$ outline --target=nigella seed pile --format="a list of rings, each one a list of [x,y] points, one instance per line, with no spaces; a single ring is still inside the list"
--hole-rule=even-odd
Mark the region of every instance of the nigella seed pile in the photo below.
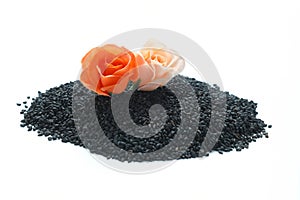
[[[121,161],[135,162],[162,160],[169,160],[191,158],[206,156],[213,151],[221,153],[234,150],[239,151],[249,147],[250,142],[255,142],[257,138],[268,137],[265,127],[272,128],[258,118],[256,110],[257,104],[246,99],[240,98],[226,92],[220,91],[216,85],[212,86],[206,83],[191,78],[178,75],[170,81],[167,85],[150,92],[136,91],[127,91],[112,98],[98,95],[87,89],[78,81],[67,83],[50,89],[43,93],[38,91],[38,97],[32,98],[31,105],[28,98],[23,103],[24,108],[20,112],[24,117],[21,121],[20,126],[25,128],[29,131],[37,131],[38,136],[46,136],[49,141],[58,140],[87,148],[90,152]],[[183,84],[189,84],[193,90],[192,95],[184,89]],[[151,114],[151,109],[158,104],[159,108]],[[22,106],[21,102],[16,105]],[[193,97],[196,103],[193,104]],[[124,99],[128,99],[128,104]],[[188,105],[191,109],[185,107]]]

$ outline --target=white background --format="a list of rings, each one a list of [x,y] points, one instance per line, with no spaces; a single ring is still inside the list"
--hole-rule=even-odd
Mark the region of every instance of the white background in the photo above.
[[[0,169],[0,199],[6,200],[15,199],[46,200],[61,199],[190,199],[273,200],[277,199],[300,200],[299,115],[299,82],[300,28],[299,1],[268,1],[264,0],[244,1],[188,1],[162,1],[158,0],[146,1],[118,1],[114,0],[104,1],[41,1],[1,0],[0,7],[1,108]],[[123,174],[110,169],[100,164],[84,149],[57,141],[51,142],[19,127],[20,114],[15,102],[22,102],[28,95],[35,96],[38,90],[43,91],[51,87],[76,79],[80,68],[80,59],[90,49],[117,34],[134,29],[148,27],[170,29],[181,33],[197,42],[207,52],[214,62],[222,78],[225,89],[236,95],[257,101],[259,116],[274,127],[269,130],[270,139],[261,139],[250,145],[249,149],[238,153],[232,152],[223,155],[215,154],[204,160],[195,159],[178,161],[171,166],[159,172],[142,175]]]

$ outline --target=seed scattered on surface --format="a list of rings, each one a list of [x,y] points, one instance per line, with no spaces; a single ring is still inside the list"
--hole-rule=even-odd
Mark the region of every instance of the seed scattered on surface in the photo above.
[[[269,137],[264,127],[272,128],[259,119],[256,117],[258,113],[256,111],[257,104],[252,101],[235,96],[227,92],[220,91],[219,87],[215,85],[211,86],[206,83],[198,81],[193,78],[178,76],[185,79],[193,88],[200,108],[199,117],[198,129],[196,133],[191,133],[189,126],[182,130],[186,135],[195,134],[195,137],[187,148],[179,146],[163,153],[148,158],[149,153],[157,152],[173,141],[176,136],[178,128],[183,120],[187,120],[191,121],[197,117],[186,113],[189,117],[186,119],[181,119],[181,112],[185,112],[181,106],[175,94],[165,86],[150,92],[135,91],[131,97],[129,105],[129,111],[131,119],[127,119],[125,113],[119,111],[118,115],[123,119],[122,123],[127,131],[122,131],[115,121],[111,109],[111,99],[105,96],[95,95],[93,106],[87,107],[86,103],[91,101],[87,94],[93,93],[84,87],[79,81],[71,82],[50,89],[43,93],[38,90],[38,96],[32,99],[31,105],[20,112],[24,117],[21,121],[20,127],[27,127],[28,131],[36,130],[39,136],[43,136],[47,137],[49,141],[60,140],[64,143],[70,143],[87,148],[90,152],[122,161],[135,161],[139,162],[144,161],[167,160],[193,158],[197,157],[208,156],[211,151],[219,152],[221,154],[235,150],[238,151],[248,148],[251,142],[256,142],[257,138]],[[205,140],[208,136],[208,130],[212,113],[212,95],[217,99],[222,95],[226,95],[226,112],[224,125],[219,137],[209,136],[209,140]],[[155,103],[160,105],[166,110],[166,116],[159,112],[152,120],[161,123],[163,117],[165,123],[160,131],[150,137],[135,137],[133,133],[137,131],[128,125],[132,121],[141,126],[160,127],[158,124],[150,123],[149,110]],[[74,106],[84,113],[84,119],[80,119],[75,117],[73,111]],[[109,144],[113,144],[117,147],[123,150],[123,154],[118,153],[109,148]],[[171,80],[183,96],[185,91],[180,90],[181,85],[176,83],[176,77]],[[116,96],[116,98],[121,104],[122,100],[122,95],[127,95],[126,92]],[[73,102],[73,98],[77,93],[81,100]],[[182,136],[179,141],[187,141],[188,137]],[[135,153],[137,157],[130,157],[127,153]],[[75,125],[79,120],[83,126],[77,127]],[[212,150],[207,149],[210,144],[214,144]],[[99,134],[99,126],[104,134]],[[189,101],[189,96],[184,100]],[[183,152],[179,157],[178,152]],[[72,89],[76,86],[76,90]],[[214,114],[218,115],[218,111]],[[142,157],[139,155],[146,155]]]
[[[21,104],[19,103],[17,103],[17,106],[21,106]]]
[[[27,101],[24,101],[23,104],[27,104]]]

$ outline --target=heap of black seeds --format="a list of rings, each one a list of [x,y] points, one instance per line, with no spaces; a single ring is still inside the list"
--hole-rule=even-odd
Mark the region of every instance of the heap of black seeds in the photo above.
[[[239,98],[226,92],[220,91],[217,86],[211,86],[206,83],[198,81],[192,78],[177,76],[171,80],[166,87],[161,87],[151,92],[135,91],[114,95],[115,106],[124,104],[124,99],[129,98],[129,115],[127,110],[118,109],[117,114],[112,112],[111,97],[97,95],[87,89],[78,81],[68,83],[49,89],[45,93],[39,92],[37,97],[33,98],[31,104],[24,101],[24,107],[21,111],[24,117],[21,121],[20,126],[25,128],[29,131],[37,131],[38,136],[46,136],[49,141],[58,140],[87,148],[93,153],[122,161],[142,161],[169,160],[207,156],[212,150],[221,153],[234,150],[239,151],[249,147],[249,143],[254,142],[259,138],[269,137],[265,129],[267,125],[260,119],[256,118],[257,114],[256,110],[257,104],[246,99]],[[193,95],[196,99],[196,106],[186,89],[182,89],[182,79],[193,88]],[[157,104],[163,107],[164,112],[157,112],[150,117],[149,110],[152,106]],[[180,124],[196,123],[196,129],[180,126]],[[176,95],[168,87],[170,83],[176,88]],[[195,112],[186,111],[185,105],[190,105]],[[179,102],[178,95],[183,96],[183,102]],[[139,127],[148,127],[147,131]],[[122,121],[115,122],[116,117]],[[213,116],[216,122],[211,123]]]

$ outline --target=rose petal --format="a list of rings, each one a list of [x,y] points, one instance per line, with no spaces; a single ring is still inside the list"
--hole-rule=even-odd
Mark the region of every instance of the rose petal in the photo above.
[[[142,86],[153,80],[155,77],[155,72],[153,68],[149,65],[146,62],[145,64],[140,66],[136,69],[138,69],[139,78],[141,82],[140,83],[141,87]]]
[[[162,85],[155,83],[147,83],[147,84],[142,86],[138,88],[138,90],[145,91],[151,91],[156,89]]]
[[[120,75],[124,74],[124,72],[128,70],[128,68],[132,67],[133,64],[134,66],[134,55],[130,52],[128,50],[123,52],[111,61],[111,63],[107,64],[107,67],[104,72],[103,75]]]
[[[170,70],[170,68],[162,66],[162,64],[154,60],[152,60],[150,64],[151,65],[154,67],[155,71],[155,77],[159,78],[160,77],[164,76],[167,72],[168,74]]]
[[[185,63],[184,59],[182,57],[176,56],[169,64],[170,68],[171,68],[177,72],[178,73],[179,73],[184,69]]]
[[[80,75],[80,80],[83,84],[84,86],[85,84],[85,87],[89,88],[94,91],[96,90],[96,87],[93,83],[92,85],[88,75],[86,75],[87,71],[87,70],[84,69],[84,71],[83,69]]]
[[[144,47],[148,47],[157,48],[166,49],[166,46],[164,44],[157,40],[153,39],[149,39],[144,45]]]
[[[87,53],[86,53],[84,57],[82,58],[81,63],[82,63],[86,62],[87,58],[95,54],[97,50],[97,47],[92,49]],[[82,67],[87,67],[83,65],[82,65]]]
[[[140,85],[143,85],[149,82],[155,78],[155,71],[154,67],[150,65],[146,62],[141,54],[136,54],[136,61],[138,66],[137,69],[138,79],[140,79]]]
[[[135,64],[135,61],[132,59],[134,59],[134,55],[130,55],[128,52],[128,54],[120,55],[119,61],[121,61],[123,65],[123,68],[120,69],[115,72],[114,75],[118,75],[118,76],[122,75],[130,70],[131,67],[132,69]]]
[[[103,49],[108,52],[116,56],[126,51],[127,51],[127,49],[123,47],[120,47],[116,45],[112,44],[107,44],[101,47],[103,48]]]
[[[95,92],[100,95],[107,96],[109,96],[109,93],[106,91],[102,91],[100,88],[95,91]]]
[[[101,88],[102,91],[107,91],[111,93],[118,94],[124,91],[126,88],[128,84],[130,76],[129,75],[125,75],[122,77],[114,84],[107,86]]]
[[[145,64],[146,62],[144,58],[144,57],[141,52],[139,52],[135,54],[135,58],[137,66],[139,66]]]
[[[111,75],[115,73],[117,71],[123,68],[123,65],[121,64],[118,65],[108,64],[108,66],[104,72],[103,75]]]

